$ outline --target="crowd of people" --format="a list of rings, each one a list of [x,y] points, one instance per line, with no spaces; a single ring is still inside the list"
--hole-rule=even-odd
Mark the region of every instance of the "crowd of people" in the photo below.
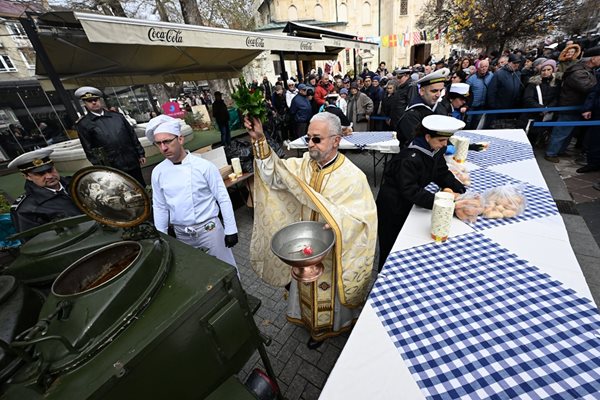
[[[253,82],[250,89],[263,91],[270,112],[269,127],[275,139],[284,144],[305,135],[309,119],[320,111],[340,112],[346,119],[341,123],[346,131],[396,131],[402,143],[408,143],[414,135],[414,128],[428,114],[449,115],[465,121],[467,129],[510,127],[528,128],[528,135],[533,145],[547,147],[546,160],[558,163],[573,135],[578,138],[578,144],[587,158],[579,161],[584,165],[577,171],[581,173],[600,170],[600,144],[593,133],[599,130],[598,126],[580,128],[573,126],[558,126],[552,129],[535,127],[530,121],[553,121],[562,122],[599,119],[599,102],[600,49],[592,43],[575,43],[568,41],[540,49],[497,52],[475,56],[453,57],[433,62],[388,70],[385,62],[381,62],[375,72],[371,71],[365,63],[362,72],[355,77],[328,74],[313,70],[306,77],[292,78],[284,82],[280,78],[273,86],[265,76],[262,83]],[[525,108],[545,108],[559,106],[582,106],[582,109],[560,112],[519,112]],[[511,113],[488,114],[482,122],[482,114],[468,115],[468,110],[516,110]],[[440,71],[446,71],[434,85],[423,78]]]

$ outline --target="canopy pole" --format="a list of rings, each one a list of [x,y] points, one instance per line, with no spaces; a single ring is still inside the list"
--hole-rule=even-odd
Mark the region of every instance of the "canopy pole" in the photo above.
[[[71,97],[65,89],[50,60],[41,42],[36,30],[34,22],[29,12],[27,12],[27,18],[18,18],[25,31],[40,62],[45,70],[62,102],[69,117],[73,124],[77,121],[79,117],[73,105]]]
[[[299,83],[303,83],[305,82],[305,78],[303,68],[301,63],[299,59],[299,55],[298,52],[295,52],[295,59],[297,71],[297,75],[298,81]]]
[[[42,89],[42,91],[44,94],[46,98],[58,120],[67,138],[69,137],[68,134],[67,130],[62,121],[54,106],[50,100],[46,92]]]
[[[285,65],[284,52],[280,50],[279,55],[279,61],[281,72],[281,78],[284,83],[284,87],[288,88],[287,87],[287,80],[289,79],[288,74],[286,70]]]
[[[354,68],[354,75],[353,80],[356,80],[358,71],[357,54],[357,49],[353,49]]]
[[[131,86],[129,86],[129,88],[131,92],[134,97],[135,102],[139,113],[142,114],[142,111],[139,105],[136,94],[135,93]]]
[[[30,118],[33,122],[40,135],[41,135],[46,144],[46,146],[48,145],[48,141],[47,140],[34,117],[33,116],[27,106],[17,89],[16,93],[22,104],[26,110]]]
[[[154,97],[149,85],[148,84],[144,85],[144,86],[149,98],[150,103],[154,111],[158,116],[160,113],[160,111],[158,107],[154,101]]]
[[[25,153],[25,151],[21,144],[19,140],[16,136],[13,131],[9,126],[13,124],[9,124],[8,129],[8,130],[11,134],[15,141],[18,145],[21,150],[22,153]]]

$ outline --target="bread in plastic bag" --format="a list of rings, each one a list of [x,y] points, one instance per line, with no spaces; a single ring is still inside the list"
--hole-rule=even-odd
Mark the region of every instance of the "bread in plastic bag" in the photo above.
[[[527,205],[527,200],[518,186],[512,185],[505,185],[486,190],[482,196],[484,204],[483,217],[492,219],[509,218],[515,217],[523,213]]]
[[[479,193],[469,191],[459,196],[455,201],[455,214],[458,218],[464,222],[473,223],[477,221],[478,216],[483,213],[484,209],[482,198]]]
[[[456,179],[461,182],[465,186],[471,186],[470,174],[463,165],[459,164],[452,159],[447,157],[447,164],[449,171],[453,173]]]

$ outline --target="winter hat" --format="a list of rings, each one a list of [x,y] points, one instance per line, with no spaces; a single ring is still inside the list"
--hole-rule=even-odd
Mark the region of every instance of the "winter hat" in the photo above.
[[[532,64],[534,68],[535,68],[544,63],[547,59],[548,58],[540,57],[535,60],[534,60],[533,64]]]
[[[552,59],[547,59],[547,60],[540,64],[540,70],[544,68],[546,66],[550,66],[553,68],[553,72],[556,72],[557,67],[556,65],[556,61],[555,61]]]

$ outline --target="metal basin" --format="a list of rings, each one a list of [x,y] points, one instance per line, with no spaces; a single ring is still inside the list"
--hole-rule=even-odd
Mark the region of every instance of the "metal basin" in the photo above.
[[[323,267],[321,262],[329,252],[335,242],[335,233],[330,229],[324,229],[325,222],[303,221],[295,223],[289,225],[276,232],[271,241],[271,249],[273,253],[285,263],[292,266],[292,276],[297,280],[301,282],[311,282],[316,280],[323,272]],[[310,247],[310,251],[304,250]]]

